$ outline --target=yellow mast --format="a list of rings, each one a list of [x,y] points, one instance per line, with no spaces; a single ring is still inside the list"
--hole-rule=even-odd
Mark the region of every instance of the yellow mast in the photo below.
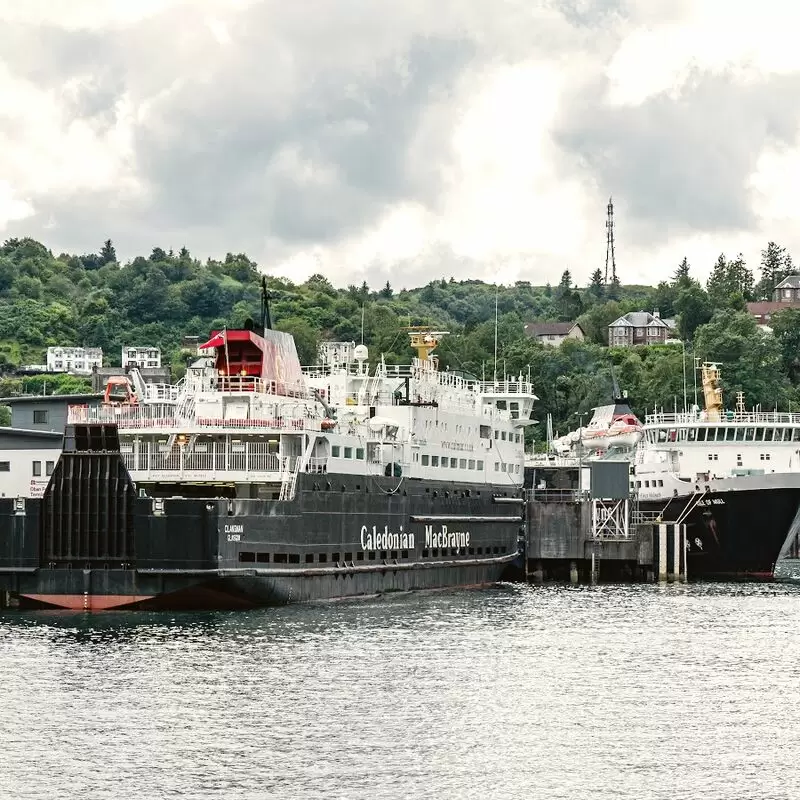
[[[720,419],[723,403],[722,390],[720,386],[720,372],[717,364],[710,362],[703,362],[701,370],[702,382],[705,404],[705,410],[709,420],[715,421]]]
[[[422,361],[432,360],[430,353],[437,347],[442,336],[446,335],[449,331],[434,331],[425,326],[411,326],[406,328],[410,336],[410,346],[417,351],[418,358]]]

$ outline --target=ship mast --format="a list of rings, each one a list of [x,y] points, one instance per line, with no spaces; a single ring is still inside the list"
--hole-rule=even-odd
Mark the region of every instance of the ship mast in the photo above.
[[[709,362],[703,362],[701,369],[701,374],[705,405],[705,409],[709,420],[717,422],[720,418],[721,412],[723,405],[722,390],[720,386],[720,372],[717,364]]]

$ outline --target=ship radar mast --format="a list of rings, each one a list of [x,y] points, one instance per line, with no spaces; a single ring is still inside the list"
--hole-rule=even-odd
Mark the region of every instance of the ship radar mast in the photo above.
[[[705,408],[709,420],[719,420],[723,404],[722,391],[720,384],[720,372],[717,364],[710,362],[704,362],[701,368],[702,383],[705,403]]]
[[[448,331],[436,331],[432,330],[426,326],[411,326],[406,329],[409,334],[411,347],[417,351],[418,358],[423,362],[436,360],[431,354],[433,350],[437,347],[442,337],[450,332]]]

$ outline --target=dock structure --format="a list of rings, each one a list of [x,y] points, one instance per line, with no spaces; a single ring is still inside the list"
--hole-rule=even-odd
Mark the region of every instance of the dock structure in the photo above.
[[[669,581],[686,579],[685,526],[663,523],[654,517],[648,518],[639,512],[630,485],[628,461],[600,461],[587,464],[571,464],[562,459],[562,463],[546,463],[534,468],[526,495],[526,576],[529,581],[569,581],[573,583]]]

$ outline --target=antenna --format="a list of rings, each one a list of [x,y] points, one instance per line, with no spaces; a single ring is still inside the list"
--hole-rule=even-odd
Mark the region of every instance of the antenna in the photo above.
[[[612,272],[612,282],[616,282],[617,277],[615,260],[614,237],[614,214],[612,198],[610,196],[607,208],[607,219],[606,223],[607,235],[607,246],[604,283],[608,284],[609,274],[609,263],[611,264]]]
[[[496,283],[495,312],[494,346],[494,368],[493,379],[495,383],[497,380],[497,368],[498,346],[498,295],[499,289]]]
[[[365,304],[362,304],[361,325],[361,344],[364,345],[364,328],[365,308]]]
[[[267,329],[272,330],[272,325],[269,304],[271,296],[267,288],[267,280],[265,275],[262,275],[261,286],[261,324],[262,332]]]

